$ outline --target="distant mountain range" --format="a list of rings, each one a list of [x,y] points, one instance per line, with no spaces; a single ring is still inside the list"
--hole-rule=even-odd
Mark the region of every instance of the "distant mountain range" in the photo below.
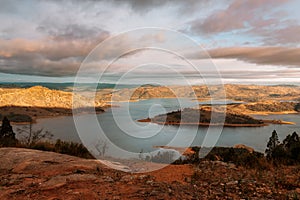
[[[0,88],[28,88],[36,86],[42,86],[47,88],[52,89],[67,91],[71,91],[73,90],[74,84],[73,82],[55,83],[47,82],[0,82]],[[91,90],[95,85],[95,83],[76,83],[77,89],[82,90]],[[117,84],[105,83],[98,83],[97,88],[98,89],[111,89],[117,86],[115,85]],[[116,87],[121,88],[129,88],[138,87],[135,85],[127,85],[123,84],[125,85],[119,85]]]

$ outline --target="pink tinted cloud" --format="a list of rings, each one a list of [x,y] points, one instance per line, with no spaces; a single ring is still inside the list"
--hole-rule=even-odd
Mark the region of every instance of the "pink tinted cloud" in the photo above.
[[[237,59],[252,63],[267,65],[278,65],[294,67],[300,67],[300,48],[277,47],[231,47],[229,48],[223,48],[208,50],[211,57],[216,59],[221,58],[230,58]]]
[[[259,26],[263,25],[265,26],[271,24],[269,23],[274,23],[274,19],[264,19],[263,16],[274,8],[287,2],[287,0],[243,0],[245,1],[238,0],[234,0],[227,8],[222,10],[218,10],[214,12],[203,20],[196,20],[192,22],[191,27],[192,31],[204,33],[208,34],[213,33],[225,32],[240,29],[247,28],[247,26]]]
[[[103,32],[93,37],[89,37],[78,39],[57,39],[49,36],[43,39],[37,40],[33,40],[18,38],[6,40],[7,39],[0,39],[0,68],[1,72],[25,74],[34,74],[50,76],[57,76],[71,75],[75,74],[85,56],[100,42],[107,38],[109,33]]]

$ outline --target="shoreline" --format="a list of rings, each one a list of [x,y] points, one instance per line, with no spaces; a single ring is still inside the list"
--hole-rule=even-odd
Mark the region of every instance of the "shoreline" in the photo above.
[[[299,114],[299,112],[295,111],[291,111],[275,112],[270,112],[264,111],[266,112],[243,112],[243,114],[250,115],[260,115],[264,116],[273,115],[280,115],[295,114]]]
[[[91,114],[94,113],[99,114],[104,113],[106,109],[110,107],[111,106],[107,106],[91,108],[90,107],[74,109],[75,110],[68,108],[60,108],[54,107],[50,108],[46,107],[31,107],[8,106],[2,106],[4,107],[0,107],[0,113],[2,117],[7,116],[12,124],[15,125],[27,125],[31,123],[33,124],[37,123],[37,120],[42,119],[62,117],[67,117],[77,115]]]
[[[292,122],[277,120],[263,120],[264,123],[260,124],[238,124],[220,123],[213,124],[209,123],[204,123],[198,122],[200,123],[188,122],[163,122],[155,121],[151,119],[141,119],[136,121],[146,123],[155,123],[161,125],[184,125],[201,126],[205,126],[203,127],[211,126],[215,126],[234,127],[260,127],[267,126],[270,124],[275,124],[290,125],[294,125],[297,123]]]

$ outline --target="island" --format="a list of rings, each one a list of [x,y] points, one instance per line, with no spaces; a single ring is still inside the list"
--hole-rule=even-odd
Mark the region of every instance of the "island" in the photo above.
[[[236,127],[257,127],[266,126],[269,124],[295,124],[292,122],[288,122],[280,120],[267,120],[257,119],[249,115],[248,115],[228,109],[224,105],[216,106],[209,106],[201,106],[198,108],[185,108],[181,110],[169,112],[169,113],[158,115],[152,118],[141,119],[137,122],[150,122],[163,125],[186,125],[209,126],[215,126]]]

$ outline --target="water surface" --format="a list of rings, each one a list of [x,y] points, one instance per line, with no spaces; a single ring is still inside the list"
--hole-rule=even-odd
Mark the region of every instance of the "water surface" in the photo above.
[[[141,123],[136,120],[153,116],[178,109],[197,105],[199,102],[181,98],[180,102],[176,99],[152,99],[136,102],[129,102],[129,112],[126,103],[118,103],[119,107],[107,110],[105,113],[97,115],[98,122],[105,133],[107,138],[102,138],[99,133],[98,126],[92,123],[93,115],[83,115],[77,116],[83,123],[83,128],[81,134],[94,146],[102,140],[107,142],[108,140],[118,147],[125,150],[135,152],[145,152],[152,151],[154,146],[170,144],[174,146],[181,146],[192,141],[191,145],[201,146],[208,129],[207,127],[185,126],[164,126],[151,123]],[[273,130],[276,130],[281,140],[294,131],[300,132],[300,114],[289,114],[287,115],[279,115],[257,116],[257,118],[272,119],[279,119],[296,123],[296,125],[284,125],[272,124],[268,126],[260,127],[224,127],[222,133],[217,142],[216,146],[232,146],[236,144],[244,144],[253,147],[256,151],[264,152],[268,140]],[[79,137],[72,116],[67,117],[63,117],[39,119],[34,127],[35,129],[42,128],[51,132],[54,136],[53,140],[58,139],[69,141],[81,142]],[[218,136],[218,132],[217,128],[211,128],[211,137]],[[128,113],[131,117],[132,121],[128,119]],[[175,137],[177,141],[172,141]],[[117,123],[114,119],[118,119]],[[183,104],[180,107],[179,103]]]

